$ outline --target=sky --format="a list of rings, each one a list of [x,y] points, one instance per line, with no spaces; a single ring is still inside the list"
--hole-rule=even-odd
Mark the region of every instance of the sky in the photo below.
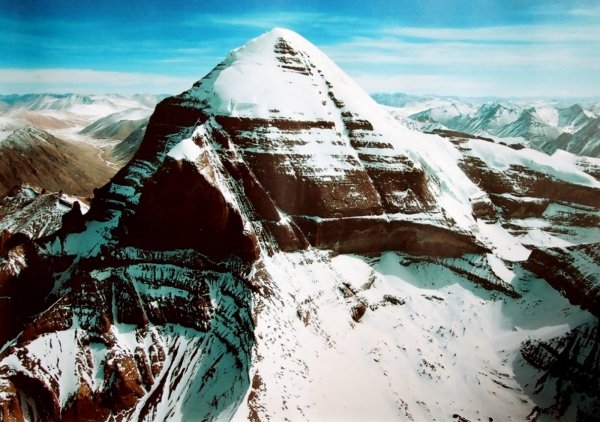
[[[0,0],[0,93],[54,92],[97,93],[178,93],[187,89],[220,62],[230,50],[275,27],[283,27],[296,31],[320,48],[367,91],[464,96],[557,97],[600,96],[600,0],[386,0],[356,1],[276,0],[272,1],[112,0]]]

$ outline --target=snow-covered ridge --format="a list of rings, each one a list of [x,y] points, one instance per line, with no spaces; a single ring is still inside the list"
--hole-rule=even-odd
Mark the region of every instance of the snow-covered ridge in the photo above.
[[[578,154],[596,157],[600,156],[600,148],[598,124],[600,116],[598,112],[599,99],[575,99],[553,100],[481,98],[423,97],[400,94],[375,94],[374,98],[386,105],[392,107],[391,112],[410,125],[415,125],[425,131],[442,128],[493,138],[499,143],[528,146],[551,154],[560,148]]]
[[[267,118],[278,116],[308,120],[331,120],[328,109],[323,107],[322,102],[328,99],[326,81],[334,83],[354,101],[348,106],[353,107],[362,104],[361,109],[369,110],[374,102],[362,89],[344,73],[324,54],[300,35],[285,29],[277,28],[252,40],[243,46],[229,53],[225,60],[195,88],[190,91],[189,95],[203,100],[214,114],[219,114],[244,117]],[[293,53],[289,63],[283,62],[277,50],[283,54],[288,47],[299,53]],[[325,80],[317,80],[317,72],[322,73]],[[296,71],[281,72],[282,66]],[[282,45],[278,47],[280,40],[284,40]]]

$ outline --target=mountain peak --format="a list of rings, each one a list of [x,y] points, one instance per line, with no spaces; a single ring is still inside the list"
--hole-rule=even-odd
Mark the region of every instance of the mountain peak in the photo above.
[[[305,120],[329,120],[331,113],[328,104],[332,104],[334,108],[340,108],[342,100],[336,100],[334,106],[331,92],[333,86],[349,88],[358,103],[374,104],[373,100],[324,54],[315,46],[298,34],[286,29],[277,28],[265,33],[234,50],[203,79],[195,84],[194,88],[185,94],[193,102],[200,101],[199,108],[210,110],[211,114],[241,117],[264,118],[301,118]]]
[[[286,28],[280,27],[276,27],[264,33],[255,39],[259,39],[263,37],[268,37],[281,38],[291,42],[298,41],[306,43],[310,42],[296,32]]]
[[[252,39],[242,46],[233,50],[233,53],[237,52],[241,52],[249,49],[254,53],[261,48],[265,48],[271,52],[272,52],[274,47],[283,40],[285,42],[289,44],[293,44],[295,48],[299,50],[309,49],[316,49],[316,47],[311,43],[299,34],[291,30],[278,27],[276,27],[271,30],[264,33],[253,39]]]

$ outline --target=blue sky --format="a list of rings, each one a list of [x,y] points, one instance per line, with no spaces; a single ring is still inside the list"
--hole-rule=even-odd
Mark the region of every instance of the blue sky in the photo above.
[[[126,1],[56,0],[50,1],[0,0],[0,93],[50,92],[117,93],[175,93],[186,89],[203,76],[232,49],[276,26],[297,31],[319,47],[368,91],[473,96],[599,96],[600,89],[600,1],[479,0],[299,1],[220,1],[140,0]]]

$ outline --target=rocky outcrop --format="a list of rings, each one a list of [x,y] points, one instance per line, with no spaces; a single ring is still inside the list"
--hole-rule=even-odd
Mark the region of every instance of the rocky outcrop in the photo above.
[[[138,208],[131,218],[124,222],[124,229],[128,234],[126,243],[149,250],[161,250],[194,249],[216,259],[222,259],[231,254],[239,256],[243,259],[253,263],[258,257],[258,246],[256,237],[244,231],[244,225],[241,215],[226,200],[218,186],[207,179],[194,164],[187,161],[177,161],[167,157],[163,166],[146,184],[143,190]],[[185,184],[180,183],[185,179]]]
[[[392,221],[376,218],[349,218],[327,219],[303,218],[299,217],[295,220],[311,244],[317,248],[333,250],[340,253],[351,253],[374,254],[387,250],[394,250],[406,252],[415,255],[444,256],[458,256],[468,253],[480,253],[486,251],[484,247],[478,244],[476,240],[463,234],[440,227],[407,221]]]
[[[532,197],[555,202],[569,202],[597,208],[600,208],[600,197],[598,193],[598,189],[566,182],[555,178],[539,171],[519,165],[512,165],[505,171],[501,172],[490,168],[479,157],[467,156],[461,163],[461,167],[470,178],[487,192],[493,194],[492,198],[500,199],[499,206],[506,205],[506,201],[502,202],[500,198],[509,194],[521,197]]]
[[[550,203],[551,200],[544,198],[521,197],[504,193],[506,194],[490,194],[489,196],[494,205],[498,206],[500,208],[502,217],[506,219],[519,218],[541,217]]]
[[[600,389],[597,381],[600,376],[600,330],[598,325],[584,324],[573,329],[563,336],[553,338],[547,341],[536,341],[528,340],[521,346],[521,353],[524,359],[539,371],[539,376],[535,385],[535,392],[550,391],[554,399],[552,404],[533,410],[537,415],[544,414],[562,418],[570,407],[576,407],[576,420],[593,420],[600,408]]]
[[[177,390],[178,383],[203,383],[222,401],[215,409],[228,406],[222,392],[213,388],[224,373],[228,373],[229,380],[243,389],[246,384],[251,344],[252,323],[249,314],[249,287],[226,265],[217,265],[196,252],[180,253],[150,252],[129,248],[82,261],[61,289],[51,295],[51,305],[25,326],[15,345],[4,352],[2,357],[15,356],[23,369],[16,372],[9,366],[0,366],[0,374],[8,383],[3,391],[10,392],[11,385],[17,387],[22,398],[31,398],[37,405],[35,411],[43,418],[54,420],[102,420],[111,414],[121,413],[127,415],[156,412],[156,406],[168,398],[162,392]],[[198,361],[192,361],[183,366],[174,363],[179,359],[189,359],[199,352],[205,353],[205,362],[215,359],[207,368]],[[73,361],[67,368],[61,363],[60,350],[65,348]],[[62,371],[70,371],[73,377],[68,384],[56,382],[56,377],[67,376]],[[139,401],[157,389],[160,393],[144,404]],[[198,350],[189,357],[182,352],[189,347]],[[231,400],[238,400],[234,390],[230,390]],[[30,344],[40,344],[41,348],[30,349]],[[212,409],[201,403],[205,412]],[[48,350],[43,346],[54,343]]]
[[[33,239],[44,237],[54,232],[61,227],[61,220],[64,214],[72,207],[78,208],[80,214],[87,211],[87,205],[82,205],[83,201],[81,199],[60,193],[51,192],[25,185],[15,187],[9,194],[0,199],[0,230],[6,230],[14,234],[22,233]]]
[[[34,241],[55,231],[61,225],[61,218],[71,205],[81,213],[80,203],[73,198],[54,193],[50,193],[27,186],[15,187],[11,193],[0,200],[0,228],[2,232],[0,239],[0,314],[3,322],[0,328],[0,343],[4,344],[22,330],[27,321],[35,314],[43,309],[47,295],[53,287],[54,282],[51,276],[51,266],[40,255]]]
[[[537,248],[533,250],[528,260],[524,263],[524,267],[542,278],[546,279],[553,287],[564,295],[573,303],[579,305],[583,308],[588,310],[600,318],[600,243],[588,244],[562,248]]]
[[[22,330],[29,318],[42,310],[47,296],[54,284],[51,274],[51,267],[40,257],[36,248],[31,240],[26,240],[25,242],[10,249],[5,259],[0,262],[0,310],[3,322],[0,327],[0,342],[4,344]]]

